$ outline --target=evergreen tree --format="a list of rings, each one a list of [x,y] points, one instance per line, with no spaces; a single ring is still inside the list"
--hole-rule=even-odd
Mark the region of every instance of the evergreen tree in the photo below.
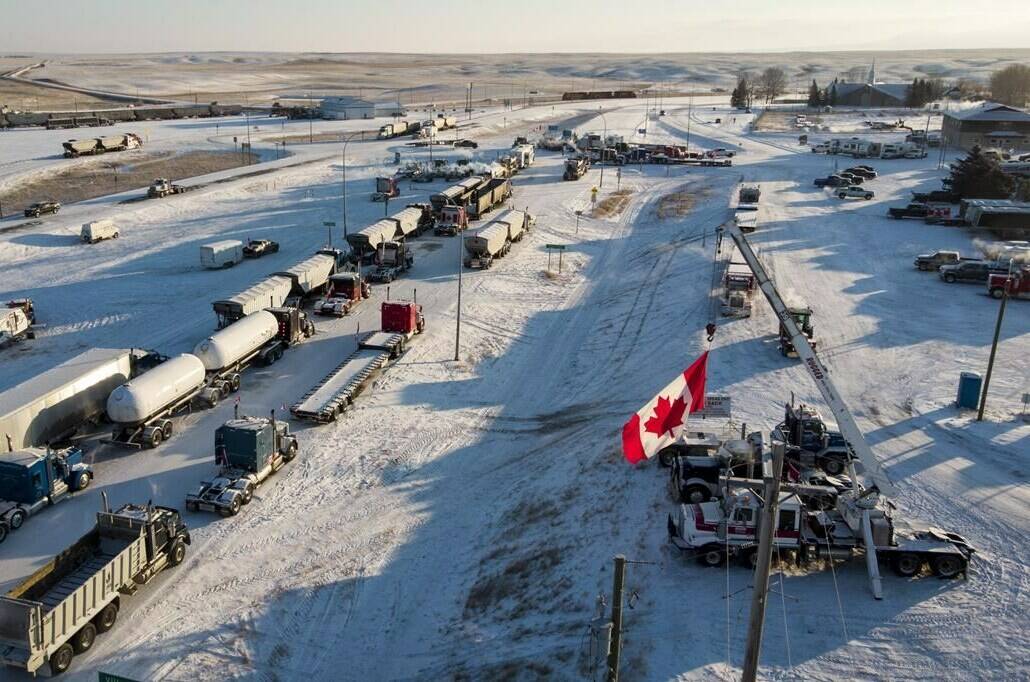
[[[821,92],[814,78],[809,89],[807,106],[814,108],[819,108],[822,104],[822,97]]]
[[[963,198],[990,199],[1008,199],[1014,188],[1013,178],[1003,172],[998,161],[983,155],[979,146],[974,146],[968,156],[952,164],[950,175],[943,182],[944,188]]]
[[[836,80],[830,87],[826,99],[828,106],[837,106],[837,97]]]

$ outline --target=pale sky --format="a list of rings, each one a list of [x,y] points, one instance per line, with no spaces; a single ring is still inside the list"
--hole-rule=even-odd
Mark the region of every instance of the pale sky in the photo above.
[[[0,55],[27,52],[87,53],[200,51],[365,52],[707,52],[819,50],[905,50],[909,49],[1030,47],[1030,0],[865,0],[836,2],[801,0],[271,0],[0,0]]]

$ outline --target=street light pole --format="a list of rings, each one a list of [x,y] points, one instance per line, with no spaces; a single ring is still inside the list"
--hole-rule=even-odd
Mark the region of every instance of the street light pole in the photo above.
[[[461,304],[462,282],[462,247],[463,239],[461,236],[461,224],[465,220],[459,215],[459,223],[456,236],[457,252],[458,282],[456,324],[455,341],[455,350],[454,361],[459,362],[460,340]]]
[[[600,159],[601,165],[601,170],[599,187],[603,189],[603,184],[605,161],[605,155],[607,140],[607,126],[606,119],[599,105],[599,114],[602,119],[604,126]]]
[[[982,421],[984,416],[989,385],[992,375],[1000,333],[1008,296],[1008,291],[1011,279],[1011,262],[1010,264],[1010,271],[1008,276],[1005,281],[1001,300],[987,369],[981,394],[978,410],[977,421]]]
[[[347,201],[346,178],[346,150],[349,143],[354,137],[360,134],[360,131],[352,133],[345,138],[341,154],[342,170],[342,201],[343,223],[343,232],[345,241],[348,235],[347,218]]]

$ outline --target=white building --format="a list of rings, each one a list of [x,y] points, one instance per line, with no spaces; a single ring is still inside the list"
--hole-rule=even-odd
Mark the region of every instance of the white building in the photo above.
[[[399,102],[393,103],[375,103],[352,96],[336,96],[323,98],[320,109],[322,118],[327,119],[345,120],[356,119],[367,119],[397,115],[403,115],[404,111]]]

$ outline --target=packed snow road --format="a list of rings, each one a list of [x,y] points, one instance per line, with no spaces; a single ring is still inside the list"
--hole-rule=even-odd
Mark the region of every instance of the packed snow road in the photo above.
[[[518,671],[531,678],[583,679],[597,673],[589,627],[609,586],[612,554],[652,563],[631,566],[623,671],[627,680],[738,678],[752,577],[744,568],[706,569],[670,550],[665,538],[665,515],[672,510],[663,470],[651,465],[632,471],[618,453],[618,431],[625,418],[707,347],[702,330],[710,318],[714,236],[739,177],[763,183],[756,243],[782,291],[814,307],[819,351],[901,493],[901,512],[969,536],[979,550],[969,581],[885,579],[886,599],[873,602],[861,564],[774,577],[761,667],[773,678],[1013,679],[1025,674],[1028,495],[1021,462],[1030,429],[1016,417],[1026,373],[1030,311],[1011,303],[991,394],[991,420],[977,425],[950,406],[959,370],[983,368],[996,306],[970,286],[948,285],[911,267],[912,255],[935,248],[972,249],[969,236],[954,230],[886,220],[885,207],[940,176],[928,160],[879,162],[875,201],[844,204],[810,185],[829,159],[783,149],[782,137],[745,134],[746,120],[714,102],[702,114],[698,101],[668,103],[668,116],[648,123],[647,141],[683,142],[737,150],[733,168],[623,167],[620,179],[608,168],[600,197],[620,186],[632,193],[623,211],[606,219],[576,217],[601,179],[597,168],[578,182],[561,182],[561,157],[546,152],[515,180],[514,204],[535,214],[538,227],[491,269],[462,274],[460,362],[454,362],[459,239],[415,239],[416,267],[389,289],[392,299],[418,293],[429,328],[338,424],[298,426],[301,456],[260,489],[239,518],[185,514],[195,538],[186,562],[126,602],[120,625],[74,663],[68,679],[92,679],[99,668],[139,679],[497,679]],[[167,353],[187,350],[215,327],[209,302],[307,256],[325,241],[323,220],[339,220],[339,167],[324,161],[119,211],[127,238],[86,248],[68,241],[81,217],[0,237],[0,261],[15,274],[3,294],[35,297],[51,327],[26,350],[4,350],[3,387],[91,346],[154,346]],[[6,585],[26,575],[88,528],[102,489],[116,502],[148,500],[181,508],[184,493],[213,471],[212,433],[233,411],[227,403],[177,420],[175,437],[153,452],[96,447],[96,487],[40,515],[47,533],[13,533],[0,550],[0,577]],[[709,391],[732,395],[735,421],[765,431],[779,420],[790,393],[818,405],[818,394],[801,367],[775,350],[776,319],[762,301],[750,319],[719,323],[710,363]],[[245,372],[240,410],[257,415],[294,402],[355,346],[355,331],[373,329],[387,288],[379,286],[354,315],[337,320],[316,319],[320,333],[271,367]],[[576,118],[578,130],[637,135],[647,115],[642,103],[618,102],[591,117],[598,104],[491,113],[475,122],[483,156],[554,115]],[[382,215],[366,196],[397,143],[379,142],[348,147],[348,223],[356,230]],[[195,267],[197,245],[218,237],[270,237],[284,245],[279,254],[215,273]],[[682,192],[695,203],[685,216],[658,217],[658,200]],[[547,270],[546,244],[568,244],[561,275]],[[424,200],[428,187],[405,184],[400,201]]]

